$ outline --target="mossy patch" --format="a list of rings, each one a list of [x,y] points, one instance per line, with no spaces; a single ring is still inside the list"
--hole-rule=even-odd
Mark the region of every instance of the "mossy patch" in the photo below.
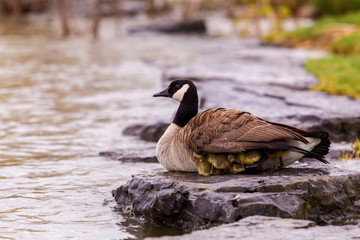
[[[313,74],[319,79],[319,83],[311,89],[327,92],[334,95],[346,95],[355,98],[360,99],[360,56],[350,56],[346,57],[340,56],[334,56],[329,58],[308,60],[305,65],[306,69]]]
[[[353,149],[352,153],[344,153],[341,157],[342,160],[353,159],[360,159],[360,140],[358,139],[357,138],[353,144],[351,144],[352,151]]]
[[[330,51],[336,54],[345,55],[360,55],[360,30],[357,31],[347,36],[346,36],[335,40],[330,43],[329,48]]]
[[[316,21],[311,26],[302,28],[292,31],[267,35],[262,38],[262,42],[269,43],[291,47],[300,47],[320,49],[335,51],[335,53],[341,49],[341,44],[346,44],[346,49],[353,49],[349,44],[359,44],[354,39],[358,35],[354,33],[360,32],[360,12],[354,12],[343,16],[333,17],[325,17]],[[338,41],[341,39],[352,35],[355,34],[354,36],[350,37],[345,41]],[[332,47],[328,47],[335,41],[336,43]],[[343,51],[347,54],[352,54],[351,52]]]

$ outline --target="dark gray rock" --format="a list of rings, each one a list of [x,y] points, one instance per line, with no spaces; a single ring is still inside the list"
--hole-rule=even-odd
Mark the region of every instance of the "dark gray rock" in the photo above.
[[[129,33],[152,32],[158,32],[170,34],[182,33],[189,34],[205,34],[206,32],[206,25],[203,19],[198,19],[196,20],[186,20],[174,22],[167,22],[159,24],[145,26],[141,26],[132,28],[128,31]]]
[[[155,124],[146,126],[140,134],[140,139],[144,140],[149,141],[157,142],[163,134],[169,125],[170,124],[162,123],[157,123]]]
[[[142,124],[134,124],[136,125],[132,125],[127,127],[123,130],[123,135],[128,136],[140,136],[141,132],[143,131],[146,126]]]
[[[113,191],[114,198],[125,214],[138,214],[154,221],[160,222],[172,227],[191,230],[227,223],[231,223],[248,216],[259,215],[312,220],[318,223],[326,224],[335,223],[346,223],[356,218],[360,213],[360,173],[347,170],[343,170],[321,164],[298,163],[279,171],[267,172],[256,175],[247,175],[243,174],[233,175],[225,175],[204,177],[194,173],[166,172],[152,176],[136,175],[124,185]]]
[[[154,154],[154,150],[153,152],[152,150],[150,154],[148,151],[144,152],[134,151],[127,151],[126,153],[122,152],[108,151],[102,151],[104,152],[99,152],[99,156],[105,157],[114,160],[116,160],[124,162],[159,162]]]
[[[354,239],[352,240],[359,239],[360,233],[360,225],[332,226],[317,226],[314,222],[305,220],[286,219],[273,217],[257,216],[251,216],[234,223],[222,225],[205,230],[194,231],[192,233],[179,236],[166,236],[158,238],[146,238],[146,240],[191,240],[196,239],[219,240],[231,240],[235,239],[248,240],[260,239],[273,240],[313,240],[348,239],[346,240]]]
[[[163,134],[169,125],[168,123],[164,123],[161,122],[157,123],[148,125],[144,125],[138,124],[130,126],[124,129],[123,133],[124,135],[133,136],[139,136],[140,138],[141,139],[146,141],[157,142]]]

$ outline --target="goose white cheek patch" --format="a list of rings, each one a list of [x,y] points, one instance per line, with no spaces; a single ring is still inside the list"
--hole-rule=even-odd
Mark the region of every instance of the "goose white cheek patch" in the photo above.
[[[181,102],[184,96],[184,95],[188,89],[190,87],[188,86],[190,85],[187,84],[183,85],[177,92],[176,91],[172,97],[174,99],[180,102]]]

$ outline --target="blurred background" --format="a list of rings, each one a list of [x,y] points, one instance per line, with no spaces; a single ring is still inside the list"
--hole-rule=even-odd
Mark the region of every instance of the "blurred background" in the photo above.
[[[127,181],[134,174],[147,174],[164,171],[154,157],[155,142],[143,141],[134,136],[125,136],[121,133],[128,125],[147,124],[159,121],[170,122],[177,105],[173,101],[151,99],[152,94],[161,90],[169,79],[169,72],[177,70],[185,65],[202,64],[202,78],[231,78],[237,74],[243,74],[237,65],[228,64],[236,60],[262,62],[262,58],[284,62],[282,48],[271,47],[271,51],[266,46],[298,47],[316,50],[297,51],[285,54],[293,55],[292,61],[304,63],[307,70],[319,78],[319,83],[312,85],[311,89],[354,98],[360,98],[359,72],[360,68],[360,1],[354,0],[0,0],[0,206],[0,239],[141,239],[148,236],[174,235],[182,232],[136,218],[125,217],[120,214],[110,192]],[[111,158],[102,158],[97,154],[103,151],[117,151],[116,161]],[[259,79],[264,78],[269,70],[260,67],[252,69]],[[216,73],[209,73],[216,59],[221,62]],[[229,65],[233,69],[224,74]],[[273,69],[280,72],[287,69]]]

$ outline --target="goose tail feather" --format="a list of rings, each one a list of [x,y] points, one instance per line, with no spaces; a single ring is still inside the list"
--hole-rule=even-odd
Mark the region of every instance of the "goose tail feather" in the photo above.
[[[315,137],[320,139],[321,140],[320,143],[315,146],[309,153],[304,156],[307,157],[311,157],[315,158],[324,163],[329,164],[329,162],[323,158],[328,154],[331,142],[330,143],[329,134],[326,132],[307,132],[302,134],[306,137]]]

